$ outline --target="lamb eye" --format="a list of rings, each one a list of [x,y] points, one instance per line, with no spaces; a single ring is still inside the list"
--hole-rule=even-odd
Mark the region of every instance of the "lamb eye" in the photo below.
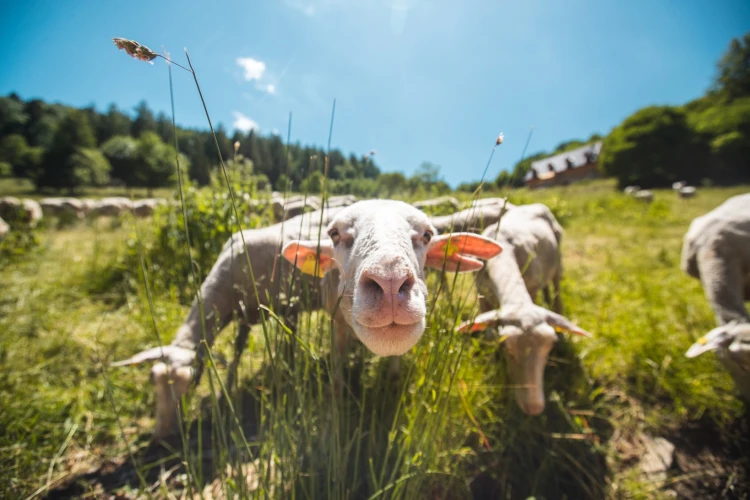
[[[425,244],[428,244],[431,240],[432,236],[432,232],[430,231],[426,231],[423,236],[423,240]]]
[[[340,240],[340,235],[338,229],[334,228],[332,228],[332,229],[328,231],[328,234],[332,241],[333,241],[334,245],[338,244]]]

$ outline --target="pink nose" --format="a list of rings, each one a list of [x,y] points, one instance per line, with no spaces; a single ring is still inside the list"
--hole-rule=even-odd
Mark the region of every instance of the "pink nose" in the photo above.
[[[414,285],[415,280],[412,274],[408,272],[388,273],[376,271],[364,271],[361,276],[359,285],[364,288],[376,294],[376,296],[385,295],[408,294]]]

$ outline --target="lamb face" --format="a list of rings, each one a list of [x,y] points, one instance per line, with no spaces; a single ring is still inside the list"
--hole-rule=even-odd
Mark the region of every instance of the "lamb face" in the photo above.
[[[304,272],[321,276],[335,266],[341,274],[338,291],[340,298],[339,310],[357,337],[376,355],[384,356],[401,355],[414,346],[421,337],[425,328],[427,290],[424,272],[425,266],[462,272],[482,269],[482,263],[468,255],[489,258],[502,251],[498,243],[480,236],[466,233],[437,236],[437,231],[423,212],[403,202],[384,200],[371,200],[357,203],[341,211],[328,226],[328,239],[318,241],[295,241],[286,245],[283,251],[284,257],[295,264]]]
[[[588,337],[592,335],[565,317],[534,304],[527,304],[516,309],[493,310],[478,315],[475,320],[465,322],[458,328],[459,332],[473,332],[496,327],[505,348],[508,372],[518,405],[524,413],[535,416],[541,414],[545,407],[544,388],[544,372],[550,352],[558,339],[556,330]]]
[[[534,416],[541,414],[545,407],[544,384],[544,373],[549,354],[557,340],[557,336],[553,328],[545,323],[540,323],[525,329],[514,326],[507,326],[499,329],[500,336],[505,338],[504,344],[506,355],[508,373],[513,386],[517,403],[524,413]]]

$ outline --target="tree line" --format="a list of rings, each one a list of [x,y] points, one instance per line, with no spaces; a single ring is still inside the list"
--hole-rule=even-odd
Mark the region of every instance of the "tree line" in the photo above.
[[[99,112],[92,106],[80,109],[38,99],[24,100],[16,94],[0,97],[0,177],[30,178],[38,190],[66,190],[73,192],[85,186],[120,186],[153,188],[173,185],[176,181],[174,137],[175,133],[181,165],[191,180],[200,185],[208,184],[219,163],[213,136],[210,131],[181,128],[173,129],[171,118],[162,113],[155,114],[145,102],[138,103],[131,115],[111,104],[105,112]],[[250,170],[259,186],[273,189],[316,192],[321,189],[326,151],[320,148],[295,144],[286,145],[278,135],[261,136],[254,130],[244,133],[237,131],[230,135],[220,124],[216,130],[216,137],[222,157]],[[326,189],[333,193],[350,193],[361,196],[393,196],[399,194],[442,194],[451,190],[439,175],[440,167],[424,162],[412,177],[407,177],[400,173],[382,173],[375,162],[374,153],[346,155],[336,148],[329,152]]]

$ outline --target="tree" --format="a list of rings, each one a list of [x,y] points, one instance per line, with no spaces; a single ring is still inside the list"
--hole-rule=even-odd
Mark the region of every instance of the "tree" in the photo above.
[[[705,174],[705,153],[692,129],[688,124],[685,112],[677,108],[666,106],[650,106],[633,114],[611,132],[604,142],[599,161],[599,168],[606,174],[617,178],[621,187],[630,184],[636,184],[649,187],[664,186],[677,180],[696,182]]]
[[[399,172],[394,172],[390,173],[383,173],[378,176],[377,181],[381,189],[385,191],[386,197],[390,197],[397,192],[405,190],[407,186],[407,180],[403,174]]]
[[[69,162],[73,177],[77,185],[103,186],[109,182],[111,166],[105,156],[99,150],[92,148],[80,148],[70,157]]]
[[[137,142],[137,149],[138,167],[134,175],[132,185],[147,187],[150,196],[153,188],[166,186],[171,184],[176,179],[175,164],[176,153],[173,147],[163,143],[155,132],[144,132]]]
[[[18,96],[12,94],[8,96],[0,98],[0,134],[4,135],[13,134],[19,134],[23,133],[24,126],[28,118],[24,111],[23,103]]]
[[[51,147],[45,152],[38,176],[35,181],[38,188],[50,187],[57,189],[65,188],[74,190],[82,185],[81,178],[76,176],[71,158],[80,149],[90,149],[96,147],[96,142],[89,122],[86,113],[80,110],[71,110],[66,116],[54,135]]]
[[[109,162],[111,166],[111,177],[129,185],[133,184],[135,173],[139,167],[140,159],[138,153],[138,144],[136,140],[129,136],[123,135],[118,135],[112,137],[101,146],[101,151]]]
[[[111,138],[117,136],[125,136],[129,135],[131,127],[131,119],[125,114],[119,111],[116,105],[112,104],[108,107],[107,114],[100,116],[99,125],[96,130],[97,140],[98,144],[103,144]]]
[[[156,132],[156,122],[152,111],[148,107],[147,103],[145,101],[141,101],[135,108],[136,116],[131,126],[131,135],[137,138],[146,132]]]
[[[736,38],[731,41],[727,50],[718,63],[718,74],[716,78],[715,85],[716,90],[724,94],[731,99],[747,96],[750,96],[750,33],[746,33],[742,38]]]

